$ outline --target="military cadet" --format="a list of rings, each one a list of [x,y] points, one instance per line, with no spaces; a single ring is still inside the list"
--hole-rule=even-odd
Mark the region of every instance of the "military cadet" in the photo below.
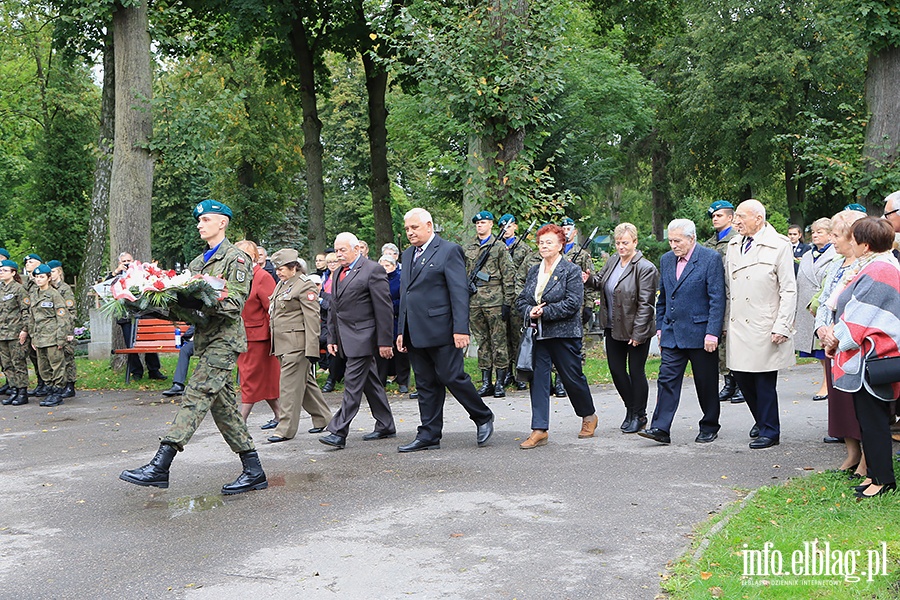
[[[478,347],[478,363],[482,376],[482,384],[478,391],[480,396],[505,397],[504,385],[509,367],[509,355],[507,337],[507,323],[510,319],[510,311],[515,298],[515,273],[512,261],[504,244],[494,243],[495,237],[492,233],[494,215],[488,211],[482,211],[471,217],[476,229],[476,237],[465,248],[468,275],[476,290],[470,301],[470,327]],[[496,369],[497,385],[492,384],[492,369]],[[488,253],[483,265],[477,269],[483,253]]]
[[[500,217],[499,224],[515,270],[515,280],[514,289],[516,298],[524,288],[529,267],[539,264],[541,259],[538,253],[525,243],[524,239],[520,239],[518,235],[518,223],[512,214],[507,213]],[[507,323],[508,350],[510,362],[506,385],[514,385],[517,390],[525,390],[529,388],[527,382],[516,378],[515,366],[522,337],[523,321],[513,316]]]
[[[10,259],[10,255],[8,251],[4,248],[0,248],[0,261]],[[0,386],[0,395],[6,394],[9,390],[9,380],[7,380],[1,388]],[[2,363],[0,363],[0,370],[4,369]],[[7,402],[3,402],[3,404],[8,404]]]
[[[51,270],[49,266],[41,264],[32,271],[35,286],[30,296],[30,319],[28,329],[31,336],[31,343],[37,354],[40,375],[47,386],[47,396],[39,405],[51,407],[63,404],[63,399],[60,395],[64,389],[65,363],[63,348],[67,342],[74,338],[69,330],[71,316],[65,305],[65,301],[56,289],[50,283]]]
[[[275,430],[267,440],[272,443],[282,442],[293,438],[298,430],[301,408],[306,410],[312,417],[312,427],[308,432],[315,433],[322,432],[332,417],[312,372],[311,363],[317,362],[320,356],[321,310],[316,284],[302,271],[298,252],[293,249],[281,249],[271,257],[280,281],[276,286],[270,301],[270,337],[272,345],[271,353],[278,358],[280,365],[280,412]]]
[[[64,398],[74,397],[77,375],[75,361],[75,353],[74,330],[76,323],[76,312],[74,291],[64,280],[64,272],[61,262],[57,260],[51,260],[47,264],[51,269],[51,284],[62,296],[70,316],[70,325],[68,338],[72,337],[63,348],[65,359],[65,383],[64,388],[60,396]]]
[[[36,388],[27,392],[31,396],[47,396],[49,393],[49,386],[47,386],[42,378],[38,363],[37,354],[29,338],[25,344],[28,357],[32,364],[37,375],[37,383]],[[23,278],[23,285],[29,296],[35,291],[36,287],[33,277],[33,272],[38,266],[42,264],[42,260],[40,256],[32,253],[24,256],[25,275]]]
[[[586,249],[582,249],[578,239],[578,230],[573,219],[565,217],[559,222],[566,236],[567,241],[563,249],[564,258],[576,264],[588,275],[593,274],[594,266],[590,252]],[[585,327],[582,348],[582,358],[584,362],[584,351],[590,347],[588,336],[589,329],[587,326],[590,322],[595,304],[596,292],[585,288],[582,312],[582,323]],[[554,388],[554,393],[558,398],[567,396],[563,385],[555,375]]]
[[[716,232],[706,242],[704,246],[717,250],[724,260],[728,245],[731,239],[737,234],[732,225],[734,214],[734,205],[726,200],[717,200],[711,204],[707,211]],[[719,341],[718,351],[719,361],[719,373],[724,376],[724,384],[719,393],[719,402],[730,401],[735,404],[744,402],[743,395],[726,363],[726,347],[725,340],[726,332],[723,328]]]
[[[24,345],[27,338],[30,316],[30,296],[25,290],[18,272],[18,264],[11,260],[7,259],[0,262],[0,363],[7,378],[8,389],[2,393],[9,394],[2,399],[2,405],[22,405],[28,403],[28,391],[27,352]]]
[[[268,484],[252,439],[237,405],[233,383],[233,372],[238,354],[247,350],[246,335],[241,316],[252,274],[249,258],[226,238],[226,229],[232,216],[232,210],[223,203],[206,199],[193,209],[200,237],[209,248],[189,264],[190,273],[208,275],[226,280],[227,295],[212,306],[206,306],[197,298],[179,294],[177,301],[181,307],[202,312],[203,319],[197,322],[194,335],[195,353],[198,363],[188,383],[178,411],[167,434],[163,437],[158,451],[149,464],[136,469],[123,471],[119,479],[143,486],[168,487],[170,465],[176,453],[183,450],[207,412],[211,412],[217,427],[232,450],[240,456],[243,470],[236,480],[222,487],[222,494],[234,494],[266,488]]]

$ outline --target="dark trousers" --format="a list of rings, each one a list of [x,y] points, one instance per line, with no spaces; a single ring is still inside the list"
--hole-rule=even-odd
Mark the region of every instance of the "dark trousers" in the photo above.
[[[339,355],[329,355],[328,379],[333,381],[335,384],[339,383],[343,380],[345,375],[346,359]]]
[[[175,371],[172,378],[173,383],[179,383],[184,385],[187,379],[190,364],[190,360],[194,353],[194,344],[193,340],[186,340],[183,344],[179,351],[179,355]]]
[[[549,430],[550,408],[550,379],[551,365],[555,366],[576,414],[582,418],[595,413],[592,396],[585,376],[582,371],[581,356],[582,340],[578,338],[553,338],[534,341],[534,376],[530,389],[530,394],[532,409],[532,429]]]
[[[731,370],[742,393],[759,429],[760,437],[780,438],[780,423],[778,411],[778,400],[776,387],[777,381],[777,371],[761,372],[744,372]]]
[[[387,399],[382,381],[377,371],[375,357],[370,355],[362,357],[345,357],[345,374],[344,389],[341,406],[331,420],[327,427],[329,431],[344,438],[348,436],[350,423],[358,412],[364,394],[376,421],[375,431],[392,433],[396,431],[393,416]]]
[[[612,338],[611,329],[607,328],[605,332],[606,351],[609,369],[616,389],[623,401],[628,412],[637,416],[645,416],[648,399],[649,389],[645,368],[650,346],[650,341],[636,346]]]
[[[417,348],[406,342],[411,366],[415,375],[421,424],[418,428],[417,439],[427,442],[432,442],[442,439],[443,412],[447,388],[460,403],[477,425],[482,425],[492,418],[493,414],[478,394],[469,376],[464,369],[463,350],[451,345]]]
[[[662,347],[656,406],[650,426],[669,432],[680,401],[684,375],[688,362],[691,363],[696,392],[703,415],[699,423],[699,431],[717,433],[719,429],[720,403],[718,397],[718,352],[708,352],[701,348],[682,349]]]
[[[892,452],[892,441],[890,429],[891,417],[891,402],[886,402],[873,396],[864,387],[853,394],[855,410],[860,427],[863,447],[867,466],[867,474],[876,485],[883,485],[895,482]]]
[[[142,378],[144,370],[139,354],[128,354],[128,369],[131,374]],[[125,342],[127,348],[133,347],[133,339],[132,322],[129,320],[124,322],[120,323],[122,329]],[[148,371],[159,371],[161,364],[157,353],[146,353],[144,355],[146,364]]]
[[[394,348],[394,356],[390,359],[385,359],[377,355],[376,358],[379,376],[382,382],[386,383],[389,375],[395,375],[395,384],[403,386],[409,386],[410,378],[410,366],[408,354],[399,352],[396,346],[396,337],[395,335]]]

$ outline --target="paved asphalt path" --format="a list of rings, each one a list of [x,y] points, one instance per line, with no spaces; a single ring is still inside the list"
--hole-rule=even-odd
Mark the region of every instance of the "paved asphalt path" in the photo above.
[[[751,489],[840,464],[843,446],[824,444],[827,403],[811,401],[821,375],[819,365],[805,365],[780,373],[782,445],[752,452],[747,445],[752,420],[746,405],[722,404],[722,431],[714,444],[695,444],[699,411],[690,379],[672,430],[671,447],[618,431],[624,410],[611,385],[593,388],[600,422],[595,439],[577,440],[580,422],[566,399],[554,400],[549,446],[527,451],[517,448],[531,428],[527,392],[489,402],[497,416],[495,436],[485,448],[476,448],[474,426],[456,402],[448,399],[442,449],[403,455],[395,447],[413,439],[418,416],[416,402],[396,395],[392,398],[400,435],[396,439],[362,442],[362,434],[371,430],[374,422],[366,409],[355,419],[346,450],[331,450],[305,432],[285,443],[269,444],[259,426],[272,416],[265,404],[258,405],[248,421],[271,485],[267,490],[223,498],[219,487],[238,475],[240,467],[208,416],[187,448],[173,462],[170,489],[142,488],[118,480],[120,471],[149,461],[178,406],[152,393],[84,392],[53,411],[32,405],[0,407],[0,597],[22,599],[136,599],[140,598],[231,599],[558,599],[652,599],[660,593],[659,576],[688,546],[692,527]],[[329,405],[336,407],[341,397],[328,394]],[[651,408],[656,389],[651,381]]]

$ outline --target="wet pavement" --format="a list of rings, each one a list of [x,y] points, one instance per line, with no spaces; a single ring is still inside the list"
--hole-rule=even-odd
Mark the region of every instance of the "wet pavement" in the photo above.
[[[413,440],[417,423],[417,403],[399,395],[392,396],[399,437],[365,443],[361,438],[374,424],[365,407],[353,424],[346,450],[332,450],[304,432],[289,442],[269,444],[260,428],[272,415],[264,402],[256,406],[248,421],[271,485],[267,490],[225,497],[218,490],[240,473],[240,466],[208,416],[184,452],[175,457],[168,490],[138,487],[118,480],[119,472],[148,463],[178,406],[150,393],[84,392],[53,411],[33,404],[0,409],[0,597],[24,599],[186,598],[226,600],[247,598],[448,599],[655,598],[666,563],[685,552],[694,526],[751,489],[840,464],[844,446],[823,444],[828,403],[811,401],[822,375],[819,365],[805,365],[780,373],[782,444],[767,450],[749,451],[747,433],[753,423],[745,404],[723,404],[720,437],[712,444],[695,444],[699,411],[690,379],[667,446],[618,431],[624,410],[612,386],[593,387],[600,422],[595,439],[577,440],[580,422],[566,399],[554,400],[549,445],[524,452],[517,447],[531,429],[527,392],[489,401],[496,415],[496,432],[487,447],[476,448],[474,426],[452,397],[448,402],[441,450],[398,455],[396,445]],[[329,404],[336,408],[341,397],[328,393]],[[651,382],[651,408],[656,386]]]

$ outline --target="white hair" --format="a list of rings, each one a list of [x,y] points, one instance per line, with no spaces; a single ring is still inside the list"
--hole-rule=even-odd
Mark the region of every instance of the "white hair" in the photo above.
[[[696,227],[693,221],[686,219],[673,219],[668,225],[667,230],[670,234],[675,231],[681,231],[686,237],[696,238]]]
[[[896,209],[900,203],[900,191],[896,191],[885,197],[885,212]]]
[[[337,246],[338,242],[342,240],[347,242],[351,248],[356,248],[360,246],[360,242],[358,238],[353,234],[349,232],[341,232],[336,236],[335,241],[335,246]]]
[[[744,206],[751,212],[756,215],[762,216],[764,222],[766,219],[766,210],[762,203],[755,199],[748,199],[741,203],[740,206]]]
[[[379,258],[378,262],[386,261],[394,265],[398,264],[397,263],[397,260],[391,255],[383,255]]]
[[[394,244],[389,242],[390,243],[385,243],[381,249],[383,255],[387,249],[395,253],[399,254],[399,250],[398,246]]]
[[[433,220],[431,214],[426,210],[422,208],[413,208],[404,215],[404,221],[408,220],[414,217],[417,217],[421,223],[426,223],[431,222],[433,225]]]

